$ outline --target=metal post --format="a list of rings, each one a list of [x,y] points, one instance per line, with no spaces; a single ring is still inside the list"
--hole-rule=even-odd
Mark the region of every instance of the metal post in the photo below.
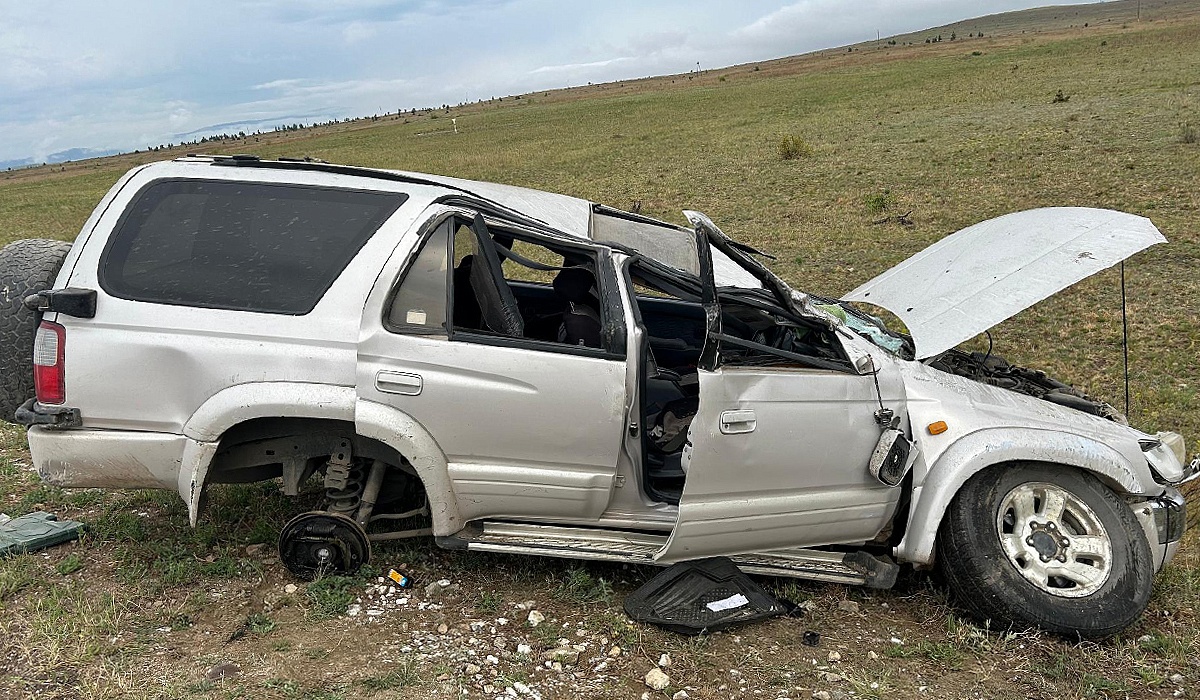
[[[1125,414],[1128,419],[1130,416],[1129,362],[1129,343],[1127,313],[1125,271],[1123,260],[1120,264],[1121,286],[1123,342],[1124,376],[1125,402]]]

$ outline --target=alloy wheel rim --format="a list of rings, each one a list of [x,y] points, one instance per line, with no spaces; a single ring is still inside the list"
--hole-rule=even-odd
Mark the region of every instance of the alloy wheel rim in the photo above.
[[[1077,598],[1091,595],[1104,585],[1111,575],[1112,555],[1111,539],[1096,513],[1083,501],[1061,486],[1044,482],[1022,483],[1009,491],[1001,501],[997,514],[997,530],[1001,546],[1010,564],[1030,583],[1040,590],[1056,597]]]

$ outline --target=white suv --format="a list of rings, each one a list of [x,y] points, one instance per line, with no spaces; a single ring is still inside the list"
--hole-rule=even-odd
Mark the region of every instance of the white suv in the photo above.
[[[688,211],[689,229],[566,196],[508,186],[403,172],[237,156],[185,158],[135,168],[106,194],[73,245],[23,240],[0,252],[8,306],[0,328],[10,340],[1,394],[27,432],[33,460],[45,480],[66,487],[175,488],[197,521],[207,484],[278,479],[289,496],[314,485],[327,490],[320,510],[300,514],[280,533],[281,558],[300,577],[356,568],[370,559],[370,542],[431,534],[442,547],[658,564],[726,555],[748,572],[887,587],[901,564],[941,565],[963,608],[994,625],[1038,626],[1070,636],[1102,637],[1130,625],[1148,603],[1152,574],[1173,557],[1186,520],[1177,485],[1196,473],[1177,434],[1136,431],[1112,408],[1038,372],[951,348],[1057,290],[1163,239],[1147,219],[1091,209],[1048,209],[1009,215],[963,230],[846,296],[890,309],[909,331],[900,335],[849,303],[796,293],[701,214]]]

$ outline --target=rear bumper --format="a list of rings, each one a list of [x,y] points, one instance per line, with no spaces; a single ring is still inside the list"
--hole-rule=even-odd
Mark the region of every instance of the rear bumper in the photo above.
[[[43,480],[54,485],[66,487],[137,488],[166,488],[176,491],[184,451],[188,440],[185,436],[168,433],[84,429],[63,430],[61,425],[34,424],[27,433],[33,463]]]
[[[65,406],[46,405],[39,403],[34,399],[30,399],[17,409],[15,416],[16,422],[27,427],[38,426],[63,429],[68,428],[74,428],[82,426],[82,421],[79,409]]]

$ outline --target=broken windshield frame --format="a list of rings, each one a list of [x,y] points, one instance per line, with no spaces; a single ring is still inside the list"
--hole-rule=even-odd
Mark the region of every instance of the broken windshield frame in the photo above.
[[[698,235],[702,233],[710,244],[755,278],[774,295],[777,303],[801,317],[818,320],[830,327],[834,324],[808,307],[807,295],[795,291],[769,269],[742,250],[750,247],[734,241],[721,231],[706,214],[697,211],[685,210],[684,215],[693,225]]]
[[[705,341],[696,365],[701,370],[714,371],[728,359],[722,349],[722,345],[756,353],[757,357],[739,355],[733,364],[744,366],[799,365],[812,368],[844,372],[853,371],[844,356],[835,358],[796,352],[728,334],[723,329],[723,303],[761,311],[773,317],[776,326],[798,330],[820,328],[832,329],[829,322],[810,315],[798,314],[792,309],[779,304],[773,294],[766,289],[716,286],[712,273],[711,251],[707,233],[698,230],[695,234],[701,269],[708,273],[699,277],[672,267],[646,255],[630,251],[632,260],[648,283],[676,297],[698,303],[705,311]]]
[[[859,309],[849,302],[824,297],[812,296],[811,300],[815,307],[836,317],[850,330],[877,346],[903,359],[912,360],[915,355],[915,348],[911,337],[888,327],[882,319]]]
[[[794,290],[762,263],[750,257],[749,253],[767,256],[751,247],[733,240],[725,234],[703,212],[685,211],[685,215],[696,228],[697,233],[705,233],[709,243],[759,280],[765,288],[774,294],[775,301],[796,315],[809,320],[818,320],[831,328],[836,325],[820,314],[833,316],[850,330],[881,348],[906,359],[912,359],[915,351],[911,337],[890,329],[878,318],[865,313],[841,301],[816,297]]]

